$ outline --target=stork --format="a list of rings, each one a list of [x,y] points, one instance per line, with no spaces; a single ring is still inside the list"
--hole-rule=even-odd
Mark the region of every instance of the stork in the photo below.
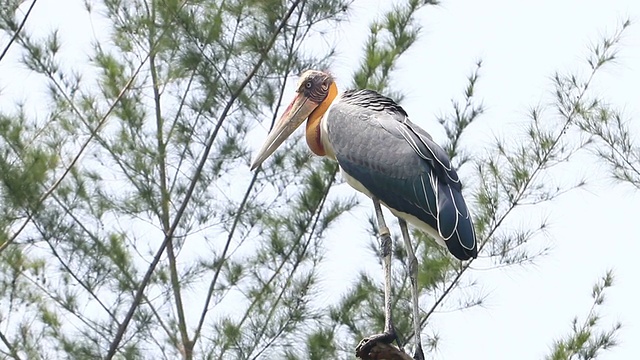
[[[381,255],[383,260],[385,321],[384,332],[369,338],[368,349],[378,341],[389,343],[398,339],[393,324],[391,310],[391,237],[383,216],[381,204],[388,208],[397,218],[409,259],[409,271],[411,283],[415,348],[414,359],[424,359],[421,341],[421,331],[419,307],[419,291],[417,281],[418,265],[407,227],[407,222],[428,234],[447,249],[456,259],[465,260],[477,257],[477,246],[473,223],[461,191],[460,179],[443,149],[434,142],[428,133],[410,121],[405,110],[391,99],[371,90],[350,90],[340,93],[331,75],[323,71],[309,70],[302,74],[296,89],[296,96],[270,132],[251,166],[252,171],[261,164],[306,120],[306,142],[314,154],[336,160],[347,183],[372,199],[377,219]],[[367,353],[367,349],[360,348],[360,354]]]

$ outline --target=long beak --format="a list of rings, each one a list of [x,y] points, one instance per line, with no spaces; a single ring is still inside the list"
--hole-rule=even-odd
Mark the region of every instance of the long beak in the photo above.
[[[291,135],[304,120],[311,114],[318,104],[310,100],[302,94],[298,94],[291,103],[268,135],[262,147],[251,164],[251,170],[255,169],[275,151],[284,141],[287,137]]]

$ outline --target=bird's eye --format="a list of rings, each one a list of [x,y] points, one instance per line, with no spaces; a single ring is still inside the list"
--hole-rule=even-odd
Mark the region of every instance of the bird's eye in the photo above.
[[[312,82],[310,81],[308,81],[305,83],[305,87],[308,89],[310,89],[312,86]]]

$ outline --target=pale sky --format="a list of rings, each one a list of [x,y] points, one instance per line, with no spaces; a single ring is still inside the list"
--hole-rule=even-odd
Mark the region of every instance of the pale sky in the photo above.
[[[548,217],[551,227],[546,237],[534,240],[534,244],[553,243],[551,255],[538,260],[535,266],[488,271],[474,271],[473,275],[489,295],[485,308],[436,315],[425,332],[438,331],[442,339],[435,359],[513,360],[542,359],[554,339],[569,332],[572,317],[586,315],[592,301],[590,294],[593,283],[608,269],[615,269],[616,285],[608,291],[602,321],[605,326],[619,320],[623,322],[619,346],[600,358],[621,360],[637,358],[637,341],[640,337],[640,312],[635,305],[638,300],[638,267],[634,260],[640,249],[638,238],[640,223],[634,216],[640,212],[640,196],[628,186],[616,185],[608,179],[607,168],[595,165],[593,157],[581,156],[566,171],[567,180],[588,174],[589,188],[567,194],[530,214],[531,218]],[[423,30],[419,43],[402,60],[394,76],[393,85],[407,94],[403,105],[413,121],[432,133],[440,143],[445,135],[436,121],[436,115],[449,111],[451,97],[459,97],[476,60],[481,58],[484,64],[477,92],[487,108],[485,115],[468,130],[472,134],[466,141],[477,149],[490,144],[495,133],[510,136],[503,129],[517,129],[523,122],[530,107],[548,102],[552,72],[573,70],[586,58],[587,45],[612,32],[624,18],[640,21],[640,2],[633,0],[596,1],[592,0],[499,1],[443,0],[442,5],[421,11]],[[342,291],[350,285],[343,280],[363,268],[381,279],[382,275],[376,260],[368,256],[367,216],[372,211],[365,196],[357,213],[348,215],[328,233],[325,245],[328,251],[321,275],[328,290]],[[618,63],[602,72],[596,82],[597,92],[624,109],[629,118],[640,119],[639,91],[640,77],[640,27],[639,23],[627,31]],[[342,26],[327,38],[337,41],[339,51],[332,69],[340,83],[350,83],[351,75],[359,59],[368,24],[389,3],[378,1],[356,1],[353,22]],[[75,12],[57,5],[60,1],[41,0],[35,8],[33,22],[67,24],[61,36],[91,36],[86,31],[90,23]],[[0,86],[4,94],[18,84],[29,85],[29,78],[8,76],[6,67],[0,69]],[[527,224],[527,218],[514,219],[513,226]],[[352,190],[343,183],[338,191],[350,194]],[[361,261],[353,261],[354,253],[363,253]],[[363,241],[344,242],[345,237]],[[73,35],[79,29],[85,29],[82,34]],[[80,49],[78,59],[85,59]],[[394,221],[392,231],[398,231]]]

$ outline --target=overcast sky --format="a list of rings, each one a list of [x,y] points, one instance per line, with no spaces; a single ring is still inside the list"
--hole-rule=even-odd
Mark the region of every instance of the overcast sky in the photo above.
[[[540,243],[551,242],[554,246],[551,255],[526,268],[473,272],[489,295],[486,307],[436,316],[429,326],[438,331],[442,339],[436,359],[514,360],[541,359],[547,352],[552,340],[567,333],[573,315],[586,315],[591,303],[590,293],[593,283],[608,269],[615,269],[617,283],[608,293],[603,324],[623,321],[620,346],[601,359],[637,359],[637,342],[640,337],[640,312],[638,308],[638,268],[635,258],[640,253],[639,232],[640,196],[629,187],[613,184],[607,177],[606,169],[595,165],[592,158],[583,155],[566,173],[567,180],[587,174],[591,183],[587,190],[575,191],[534,212],[531,217],[548,216],[551,227],[547,237],[534,240]],[[640,3],[636,0],[557,0],[553,1],[443,0],[442,5],[422,12],[423,33],[418,44],[402,60],[392,83],[407,95],[403,104],[413,121],[432,133],[440,143],[445,136],[435,119],[437,115],[449,110],[451,97],[459,97],[476,60],[485,61],[477,91],[487,108],[486,114],[470,128],[471,136],[464,141],[479,148],[492,142],[493,135],[524,122],[528,108],[547,102],[553,71],[573,70],[583,61],[589,44],[612,31],[627,17],[640,21]],[[341,291],[349,285],[343,278],[363,268],[381,278],[381,271],[367,250],[366,219],[370,211],[366,199],[357,213],[346,217],[327,238],[328,260],[323,266],[325,283]],[[629,29],[623,41],[624,47],[616,66],[602,72],[596,83],[598,93],[622,107],[629,118],[640,119],[640,28],[639,24]],[[338,42],[339,50],[332,69],[340,83],[349,83],[367,32],[367,24],[389,3],[369,0],[356,2],[353,23],[343,25],[327,38]],[[33,22],[44,25],[49,21],[67,25],[61,34],[71,43],[74,36],[92,36],[76,30],[91,27],[90,22],[75,12],[58,5],[61,0],[41,0],[36,7]],[[5,67],[0,74],[3,91],[14,88],[28,89],[29,79]],[[341,258],[346,254],[350,257],[358,252],[363,253],[362,261]],[[354,240],[362,237],[362,241],[344,242],[346,230]],[[77,59],[83,59],[87,51],[79,50]],[[345,183],[339,191],[350,191]]]

